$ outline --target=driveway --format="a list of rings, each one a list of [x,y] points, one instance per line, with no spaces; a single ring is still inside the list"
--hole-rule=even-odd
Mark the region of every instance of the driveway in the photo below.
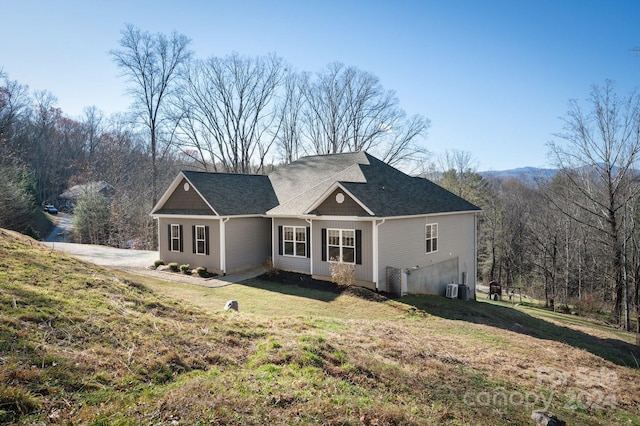
[[[152,251],[122,249],[103,246],[60,242],[44,242],[44,244],[56,250],[63,251],[73,256],[99,265],[117,268],[147,268],[152,265],[158,258],[158,251]]]
[[[176,281],[209,287],[219,287],[252,278],[265,272],[261,267],[214,279],[206,279],[200,278],[196,275],[188,275],[152,270],[148,267],[153,265],[155,260],[159,259],[159,252],[153,251],[122,249],[105,246],[73,243],[69,243],[72,229],[72,215],[64,213],[59,213],[56,227],[45,239],[43,243],[53,249],[65,252],[72,256],[103,266],[123,270],[134,274],[150,276],[170,281]]]
[[[73,216],[67,213],[59,212],[56,219],[56,226],[44,240],[46,242],[63,242],[70,241],[71,237],[72,226],[73,226],[72,222]]]
[[[71,243],[71,235],[73,224],[73,215],[60,212],[57,216],[57,222],[56,226],[48,236],[44,239],[44,244],[57,250],[63,251],[75,257],[103,266],[118,268],[147,268],[152,265],[158,258],[158,252],[137,250],[121,249],[105,246]]]

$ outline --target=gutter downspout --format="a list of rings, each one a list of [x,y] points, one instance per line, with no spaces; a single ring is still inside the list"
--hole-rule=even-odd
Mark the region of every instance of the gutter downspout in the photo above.
[[[310,273],[312,277],[314,273],[314,265],[313,258],[314,260],[313,254],[314,256],[312,241],[308,241],[307,244],[309,244],[310,260]],[[312,220],[305,217],[305,221],[309,224],[310,230],[310,239],[313,240],[313,227]]]
[[[378,228],[386,222],[385,217],[379,223],[375,218],[373,221],[372,237],[373,253],[373,279],[375,283],[375,288],[377,293],[379,291],[379,287],[378,280],[379,276],[378,272],[379,268],[379,241]]]
[[[229,221],[229,217],[220,219],[220,268],[224,276],[226,276],[226,252],[225,248],[226,244],[226,240],[225,223]]]
[[[271,217],[271,256],[272,266],[275,266],[275,245],[277,240],[274,233],[275,229],[275,222],[273,217]]]
[[[473,300],[476,300],[477,276],[477,261],[478,257],[477,238],[477,231],[478,213],[474,213],[474,249],[473,266],[472,271],[473,269],[473,280],[474,284],[473,293]],[[470,277],[467,277],[468,282]]]

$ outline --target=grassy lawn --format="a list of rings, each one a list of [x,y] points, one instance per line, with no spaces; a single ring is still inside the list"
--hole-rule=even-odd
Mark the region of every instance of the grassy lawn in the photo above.
[[[254,279],[220,288],[207,288],[108,271],[52,251],[25,238],[0,230],[0,424],[87,424],[91,425],[184,424],[350,424],[354,425],[437,424],[463,425],[528,424],[533,409],[546,409],[571,424],[640,425],[640,370],[633,360],[639,357],[632,335],[578,318],[500,302],[451,300],[440,297],[408,297],[397,300],[360,296],[356,293],[321,290]],[[223,311],[227,299],[239,300],[240,312]]]

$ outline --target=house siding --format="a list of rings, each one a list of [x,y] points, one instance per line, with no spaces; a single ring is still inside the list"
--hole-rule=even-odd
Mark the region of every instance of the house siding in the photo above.
[[[369,214],[355,201],[344,191],[340,189],[336,189],[321,205],[316,208],[316,212],[320,215],[349,216],[369,216]],[[345,200],[341,203],[336,202],[336,197],[339,193],[343,194]]]
[[[313,248],[312,252],[314,269],[312,274],[321,278],[328,278],[331,276],[330,267],[330,262],[322,260],[322,229],[354,229],[362,231],[361,238],[361,250],[362,264],[355,266],[355,271],[357,284],[366,287],[374,289],[376,284],[373,281],[373,273],[372,222],[364,221],[332,220],[314,220],[312,230],[312,242]]]
[[[158,218],[159,252],[160,259],[167,263],[175,262],[179,264],[188,264],[193,268],[202,266],[207,268],[210,272],[221,273],[220,256],[220,245],[219,224],[220,220],[215,218],[190,219],[178,218]],[[209,226],[209,255],[194,254],[193,250],[193,242],[192,227],[197,225]],[[177,224],[182,225],[183,252],[171,252],[169,245],[168,225]]]
[[[410,270],[413,277],[408,279],[409,287],[407,292],[417,294],[444,294],[448,282],[462,283],[462,273],[466,272],[466,280],[471,295],[475,294],[475,220],[474,213],[466,213],[399,219],[387,219],[379,228],[379,249],[378,284],[381,289],[386,289],[386,266]],[[426,254],[425,241],[425,226],[425,224],[438,223],[438,251]],[[428,282],[435,276],[439,277],[437,282]],[[426,282],[417,282],[421,279]]]
[[[177,209],[200,210],[211,212],[211,210],[192,186],[190,184],[190,189],[187,191],[184,190],[184,184],[188,182],[183,178],[169,198],[163,206],[163,209]]]
[[[260,217],[252,218],[232,218],[225,222],[226,273],[229,273],[263,264],[271,255],[271,220]]]
[[[306,257],[283,256],[279,254],[279,235],[278,226],[293,226],[310,227],[310,224],[304,220],[300,219],[280,219],[278,218],[273,220],[273,237],[272,235],[273,245],[272,249],[274,265],[281,270],[309,274],[311,273],[311,259]],[[307,242],[307,244],[311,244],[311,242]]]

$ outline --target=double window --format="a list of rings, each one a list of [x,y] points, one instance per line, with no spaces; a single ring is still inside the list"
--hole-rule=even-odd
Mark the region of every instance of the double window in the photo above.
[[[438,250],[438,227],[437,223],[433,224],[426,224],[425,227],[426,252],[427,253],[434,252]]]
[[[327,257],[329,261],[356,264],[356,234],[354,229],[327,229]]]
[[[289,226],[284,226],[283,229],[282,241],[283,247],[283,254],[286,256],[307,257],[307,227]]]

